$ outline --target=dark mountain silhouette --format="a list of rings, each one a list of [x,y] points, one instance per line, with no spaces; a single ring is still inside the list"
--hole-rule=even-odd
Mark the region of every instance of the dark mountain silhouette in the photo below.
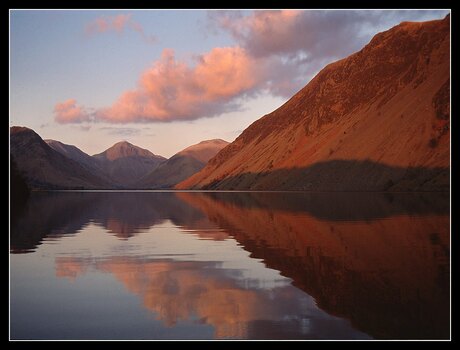
[[[163,157],[156,155],[149,151],[133,145],[125,141],[117,143],[102,153],[94,155],[93,158],[97,160],[99,165],[110,178],[123,187],[134,187],[137,182],[147,174],[155,169],[167,159]]]
[[[11,155],[10,160],[10,185],[9,190],[10,225],[14,226],[20,218],[23,211],[25,205],[30,195],[30,190],[22,174],[18,169],[13,157]]]
[[[113,185],[97,174],[92,173],[78,162],[69,158],[54,150],[36,133],[32,130],[25,127],[10,127],[10,153],[16,162],[17,168],[23,175],[26,182],[31,189],[91,189],[112,187]]]
[[[195,189],[308,190],[385,190],[389,191],[410,190],[445,190],[449,188],[450,122],[449,90],[450,84],[450,15],[442,20],[423,22],[404,22],[387,31],[377,34],[361,51],[327,66],[301,90],[278,109],[254,122],[233,142],[212,158],[204,169],[175,187],[181,189]],[[344,173],[347,177],[343,183],[341,177]]]
[[[163,163],[149,174],[140,180],[137,187],[142,188],[152,188],[156,189],[167,188],[171,188],[178,183],[186,179],[204,168],[208,161],[218,153],[223,148],[229,143],[225,141],[218,139],[207,140],[191,146],[179,152]]]
[[[10,196],[12,202],[23,202],[27,199],[30,194],[30,190],[22,174],[18,169],[13,157],[10,157]]]

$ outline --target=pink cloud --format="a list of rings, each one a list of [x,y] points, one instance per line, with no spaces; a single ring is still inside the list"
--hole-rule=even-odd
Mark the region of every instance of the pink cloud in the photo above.
[[[69,99],[65,101],[57,104],[54,108],[55,120],[59,123],[63,124],[70,123],[80,123],[89,120],[89,115],[86,111],[82,106],[78,106],[75,99]]]
[[[236,97],[249,93],[263,81],[264,71],[263,66],[249,55],[241,47],[225,47],[223,48],[215,48],[209,52],[198,57],[195,66],[191,67],[183,62],[176,60],[173,50],[169,49],[164,50],[160,59],[142,74],[137,89],[124,92],[111,107],[97,111],[96,118],[112,122],[163,121],[195,119],[221,113],[225,110],[226,104]]]
[[[152,63],[151,67],[143,72],[136,88],[124,92],[111,106],[97,110],[91,114],[92,120],[114,123],[149,122],[167,122],[177,120],[190,120],[218,115],[238,107],[237,99],[246,96],[252,95],[264,90],[268,90],[279,95],[290,93],[296,86],[294,76],[298,71],[278,60],[271,58],[254,58],[244,48],[236,47],[217,47],[206,53],[195,58],[195,64],[191,66],[181,60],[177,60],[173,49],[164,49],[160,59]],[[80,122],[79,113],[84,109],[76,106],[75,100],[69,100],[64,103],[58,105],[63,112],[57,115],[56,120],[60,122]]]
[[[143,27],[138,23],[132,20],[132,14],[121,14],[114,16],[105,16],[99,17],[94,20],[86,25],[85,29],[86,35],[94,35],[99,33],[114,32],[120,35],[126,30],[132,30],[140,34],[144,41],[148,43],[155,43],[158,39],[153,35],[149,35],[145,34]]]

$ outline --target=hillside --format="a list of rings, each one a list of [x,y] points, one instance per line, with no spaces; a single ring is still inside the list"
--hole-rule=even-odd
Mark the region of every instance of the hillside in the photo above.
[[[138,187],[143,188],[170,188],[198,172],[206,166],[207,162],[229,143],[225,141],[218,139],[207,140],[191,146],[179,152],[163,163],[140,181]]]
[[[82,151],[74,145],[68,145],[56,140],[46,139],[45,142],[52,148],[56,151],[69,158],[79,163],[93,173],[97,173],[102,176],[104,174],[101,174],[103,171],[98,161],[98,160]]]
[[[404,22],[387,31],[378,34],[359,52],[327,66],[301,90],[278,109],[254,122],[232,143],[212,158],[203,170],[175,187],[179,189],[219,189],[345,191],[404,191],[408,190],[439,191],[449,190],[450,120],[450,16],[444,19],[426,22]]]
[[[79,163],[65,156],[51,148],[39,135],[29,128],[14,126],[10,128],[10,153],[17,166],[18,171],[22,174],[28,186],[32,189],[85,189],[108,188],[112,185],[109,182],[97,175],[90,172]]]

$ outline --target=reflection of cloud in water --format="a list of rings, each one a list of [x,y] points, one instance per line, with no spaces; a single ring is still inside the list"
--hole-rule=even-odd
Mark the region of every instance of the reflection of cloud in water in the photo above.
[[[346,321],[327,315],[316,307],[312,298],[289,284],[269,289],[254,287],[258,284],[249,280],[244,283],[233,277],[240,272],[220,268],[220,263],[214,262],[159,260],[150,260],[131,257],[115,257],[97,260],[92,258],[58,257],[56,261],[56,274],[60,277],[67,277],[73,280],[79,274],[83,274],[89,269],[110,273],[131,292],[141,297],[146,308],[153,312],[166,326],[172,326],[181,321],[191,321],[213,325],[216,338],[246,338],[251,337],[270,338],[265,329],[257,326],[261,322],[281,325],[288,322],[291,334],[295,338],[303,338],[316,337],[309,333],[316,327],[325,327],[322,331],[328,333],[330,338],[339,337],[347,332],[347,336],[358,337],[367,337],[357,331],[353,331]],[[342,326],[338,332],[337,323]]]

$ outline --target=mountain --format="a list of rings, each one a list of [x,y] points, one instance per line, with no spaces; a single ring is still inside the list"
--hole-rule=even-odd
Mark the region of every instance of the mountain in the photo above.
[[[10,156],[10,193],[9,191],[10,199],[10,217],[12,222],[17,220],[21,211],[25,204],[30,194],[30,190],[23,176],[17,167],[15,160]]]
[[[59,141],[48,139],[44,140],[51,148],[65,156],[79,163],[90,171],[94,173],[99,173],[100,176],[103,171],[98,160],[87,154],[75,146],[71,145],[65,144]]]
[[[10,153],[17,166],[17,170],[21,173],[30,188],[35,189],[87,189],[108,188],[112,186],[109,182],[97,175],[92,173],[76,161],[69,158],[56,151],[47,144],[39,135],[29,128],[14,126],[10,128]]]
[[[149,151],[133,145],[125,141],[117,143],[102,153],[94,155],[93,158],[97,161],[99,165],[108,176],[120,185],[124,187],[131,187],[147,174],[151,172],[167,159],[163,157],[156,155]]]
[[[215,139],[211,140],[207,140],[191,146],[179,152],[163,163],[149,174],[140,180],[138,187],[143,188],[171,188],[178,183],[186,179],[204,168],[207,162],[229,143],[220,139]]]
[[[233,142],[211,159],[203,170],[175,187],[181,189],[218,189],[352,191],[356,190],[373,191],[402,191],[411,190],[436,191],[449,189],[450,123],[450,15],[442,20],[423,22],[405,22],[377,35],[360,51],[346,58],[330,64],[321,71],[302,89],[281,107],[253,123]]]

